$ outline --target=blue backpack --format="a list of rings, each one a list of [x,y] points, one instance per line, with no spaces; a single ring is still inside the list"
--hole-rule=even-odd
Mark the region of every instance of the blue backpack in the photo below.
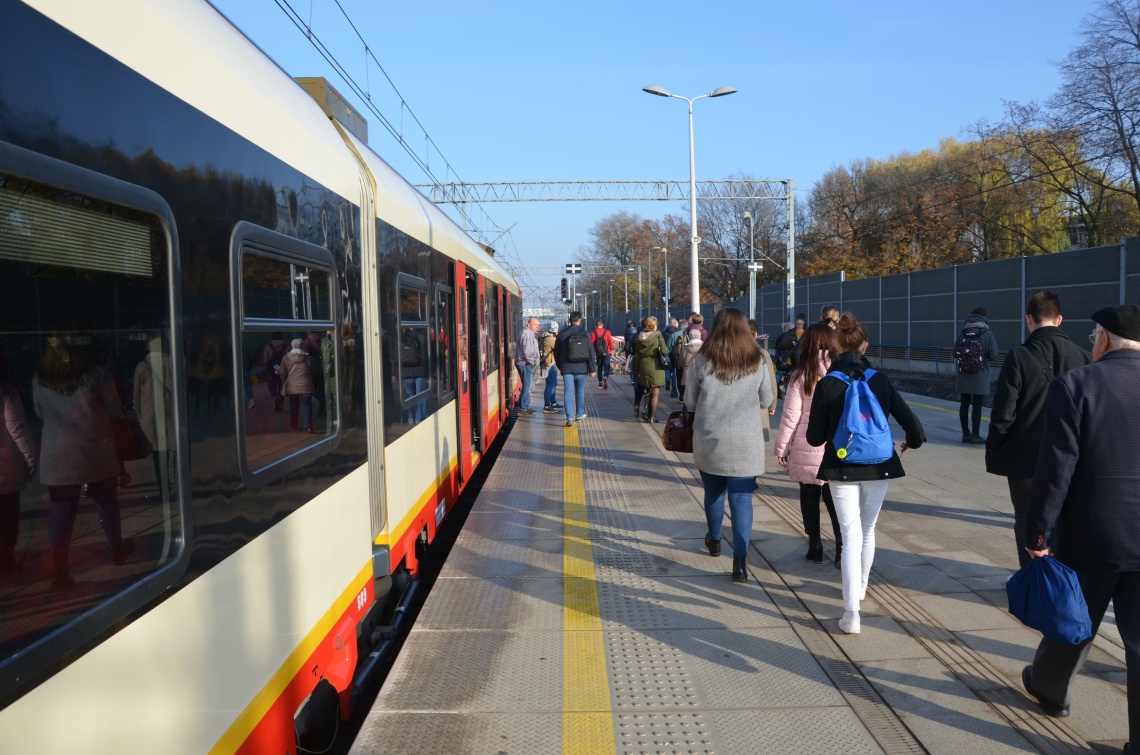
[[[848,385],[845,395],[844,407],[833,443],[838,458],[845,463],[868,465],[881,463],[890,460],[894,453],[894,443],[886,416],[867,382],[877,371],[867,368],[862,379],[853,380],[842,372],[832,371],[827,374],[841,380]]]

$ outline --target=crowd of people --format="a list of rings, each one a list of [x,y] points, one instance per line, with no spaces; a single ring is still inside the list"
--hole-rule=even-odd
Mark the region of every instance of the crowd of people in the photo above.
[[[708,332],[697,312],[683,324],[672,318],[663,331],[654,316],[628,325],[620,344],[599,320],[588,334],[574,311],[562,333],[550,322],[541,364],[548,372],[545,410],[555,411],[556,372],[565,377],[566,426],[585,418],[585,377],[597,374],[600,389],[609,388],[610,360],[617,342],[629,360],[635,417],[655,423],[662,389],[692,411],[693,459],[704,486],[705,544],[710,556],[720,556],[725,507],[732,517],[733,581],[744,582],[756,477],[765,472],[763,442],[779,396],[784,399],[774,451],[778,464],[798,486],[808,560],[822,564],[821,502],[829,515],[836,545],[835,568],[840,569],[844,612],[837,626],[847,634],[861,633],[860,603],[864,600],[875,554],[875,529],[891,480],[905,476],[901,455],[926,443],[924,428],[885,372],[876,370],[866,355],[870,342],[866,328],[852,314],[827,305],[814,326],[800,313],[771,347],[738,309],[721,308]],[[1018,562],[1024,567],[1034,558],[1052,556],[1075,571],[1088,609],[1094,636],[1111,601],[1126,651],[1129,731],[1140,735],[1140,468],[1135,450],[1140,443],[1140,306],[1111,306],[1092,313],[1091,354],[1073,343],[1060,327],[1063,320],[1057,295],[1041,290],[1029,298],[1024,315],[1028,338],[1002,356],[984,307],[974,308],[962,323],[953,351],[963,444],[985,445],[985,471],[1008,478]],[[1092,646],[1092,639],[1076,645],[1043,639],[1021,678],[1026,691],[1052,716],[1068,716],[1074,681]],[[887,418],[899,424],[906,438],[896,449]],[[988,434],[982,435],[983,405],[992,394]]]

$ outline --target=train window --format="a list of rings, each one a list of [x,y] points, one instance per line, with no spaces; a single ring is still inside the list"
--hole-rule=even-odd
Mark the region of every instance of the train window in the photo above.
[[[433,332],[436,355],[438,396],[441,404],[454,394],[454,354],[453,350],[455,322],[454,293],[450,287],[436,285],[436,311],[435,328]]]
[[[248,485],[258,487],[301,465],[327,450],[339,431],[339,347],[333,307],[332,255],[325,249],[242,222],[235,234],[235,278],[241,281],[236,311],[241,312],[235,372],[242,409],[239,415],[243,470]],[[190,343],[191,352],[200,347]]]
[[[152,192],[0,144],[0,396],[8,437],[0,472],[0,694],[47,668],[144,602],[142,584],[171,584],[184,563],[185,516],[180,475],[179,368],[181,354],[172,330],[178,310],[170,279],[175,253],[169,207]],[[50,174],[52,186],[29,177]]]
[[[428,346],[429,342],[429,325],[427,321],[427,285],[426,280],[401,272],[397,277],[398,297],[400,304],[400,321],[398,333],[397,358],[399,373],[404,421],[414,424],[426,418],[428,406],[426,402],[432,386]]]
[[[499,317],[498,285],[488,284],[486,289],[487,293],[486,301],[488,314],[487,331],[487,348],[488,368],[489,372],[497,370],[500,365],[499,345],[501,336],[499,331],[500,315]]]

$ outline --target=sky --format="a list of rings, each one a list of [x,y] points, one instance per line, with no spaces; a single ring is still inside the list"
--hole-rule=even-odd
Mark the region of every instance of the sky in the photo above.
[[[581,0],[571,3],[433,0],[429,3],[335,0],[211,0],[235,25],[292,76],[325,76],[369,121],[369,145],[412,184],[432,181],[281,9],[291,7],[420,156],[440,181],[688,180],[689,141],[686,103],[641,92],[652,83],[689,98],[729,85],[738,93],[694,103],[696,179],[715,180],[737,175],[794,180],[799,201],[828,169],[857,160],[936,148],[943,137],[963,138],[966,128],[979,120],[1000,121],[1005,102],[1047,99],[1060,82],[1053,64],[1075,46],[1082,18],[1097,7],[1093,0],[958,0],[952,4],[891,0],[800,0],[796,2]],[[472,217],[491,241],[508,227],[511,232],[494,244],[503,259],[518,269],[526,298],[557,298],[558,273],[541,271],[581,260],[593,224],[620,209],[656,219],[670,212],[688,217],[688,202],[630,202],[490,203]],[[420,122],[440,152],[429,150],[410,113]]]

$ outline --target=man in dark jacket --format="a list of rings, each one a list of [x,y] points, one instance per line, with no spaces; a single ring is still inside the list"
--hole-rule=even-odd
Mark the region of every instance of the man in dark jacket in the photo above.
[[[1008,352],[998,376],[986,448],[986,468],[989,473],[1006,477],[1014,512],[1015,539],[1019,561],[1023,567],[1030,560],[1023,538],[1031,484],[1041,439],[1046,393],[1050,380],[1074,368],[1086,365],[1090,361],[1088,353],[1074,344],[1059,328],[1062,318],[1058,296],[1046,291],[1038,291],[1030,297],[1026,311],[1026,324],[1030,334],[1025,343]]]
[[[1123,305],[1104,308],[1090,317],[1098,325],[1092,335],[1094,363],[1070,371],[1052,381],[1047,392],[1043,437],[1037,461],[1024,536],[1031,556],[1040,557],[1055,551],[1056,558],[1076,571],[1087,604],[1094,638],[1111,599],[1125,652],[1130,742],[1124,753],[1140,744],[1140,468],[1137,451],[1140,446],[1140,330],[1140,305]],[[1092,638],[1078,645],[1042,639],[1031,666],[1024,668],[1022,678],[1027,691],[1052,715],[1062,717],[1068,714],[1073,681],[1092,645]],[[1055,549],[1048,547],[1050,535],[1055,535]]]
[[[567,328],[558,334],[555,347],[555,360],[564,380],[564,397],[567,427],[586,418],[585,401],[585,388],[587,375],[594,376],[597,370],[597,360],[590,336],[581,325],[581,313],[573,310],[569,315]]]
[[[624,335],[624,350],[627,357],[627,362],[630,366],[629,371],[629,375],[631,384],[636,384],[636,376],[633,367],[635,360],[632,358],[635,353],[636,341],[639,330],[637,326],[633,320],[629,320]]]

